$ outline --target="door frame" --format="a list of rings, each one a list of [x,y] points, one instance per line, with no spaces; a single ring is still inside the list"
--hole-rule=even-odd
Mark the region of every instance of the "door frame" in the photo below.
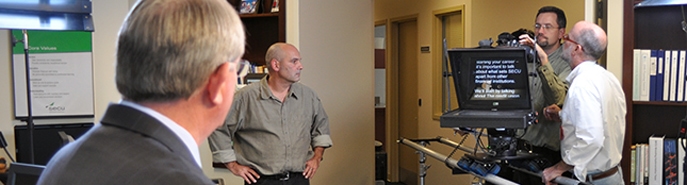
[[[399,60],[398,56],[399,50],[397,47],[398,39],[399,24],[404,22],[413,21],[418,21],[418,14],[413,14],[411,15],[403,16],[389,19],[385,21],[387,26],[386,35],[387,35],[386,44],[387,48],[386,53],[386,95],[386,131],[388,147],[387,146],[389,159],[388,160],[388,176],[390,181],[395,182],[399,181],[399,169],[400,165],[399,152],[399,145],[397,141],[399,136],[399,103],[399,82],[397,77],[400,74],[398,66]]]

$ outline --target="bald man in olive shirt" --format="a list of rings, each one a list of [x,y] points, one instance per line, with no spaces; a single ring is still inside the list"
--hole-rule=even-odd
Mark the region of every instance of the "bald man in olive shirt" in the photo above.
[[[300,78],[300,73],[303,68],[299,51],[293,45],[284,43],[276,43],[269,48],[266,55],[267,66],[269,70],[269,74],[259,82],[248,85],[236,93],[232,107],[224,125],[217,129],[210,137],[210,145],[213,152],[213,161],[223,163],[235,175],[243,177],[245,184],[284,184],[307,185],[317,170],[325,149],[332,146],[330,135],[328,117],[316,93],[308,87],[298,82]]]

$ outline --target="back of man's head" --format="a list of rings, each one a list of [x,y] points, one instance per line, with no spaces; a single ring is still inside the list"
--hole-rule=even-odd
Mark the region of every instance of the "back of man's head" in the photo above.
[[[545,13],[555,13],[557,16],[557,21],[556,21],[560,29],[561,28],[566,28],[567,20],[564,11],[554,6],[545,6],[541,8],[540,8],[535,18],[536,19],[540,14]]]
[[[227,1],[221,0],[139,0],[128,14],[119,32],[117,48],[116,85],[123,98],[135,102],[160,102],[188,98],[195,90],[203,85],[220,64],[230,61],[234,61],[244,54],[245,35],[241,21],[235,11]]]
[[[576,22],[575,27],[579,27],[579,29],[576,28],[571,34],[575,34],[577,39],[579,43],[583,48],[584,53],[588,56],[590,60],[598,60],[602,56],[606,49],[607,45],[607,36],[605,32],[602,28],[592,22],[581,21],[577,23]]]

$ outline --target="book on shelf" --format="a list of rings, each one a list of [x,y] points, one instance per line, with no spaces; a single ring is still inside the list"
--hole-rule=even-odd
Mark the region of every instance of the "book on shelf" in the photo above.
[[[661,101],[663,100],[664,84],[664,66],[665,64],[664,59],[665,51],[661,50],[657,50],[657,63],[656,68],[657,66],[656,72],[657,70],[656,81],[656,90],[655,88],[656,97],[655,101]]]
[[[677,157],[677,148],[676,139],[670,138],[664,138],[663,159],[663,177],[664,185],[676,185],[678,181],[677,172],[678,174],[677,162],[678,164]]]
[[[637,145],[632,145],[630,148],[630,184],[635,184],[637,181],[637,172],[636,174],[637,168]]]
[[[640,66],[641,50],[639,49],[634,49],[633,52],[633,97],[632,101],[640,101],[639,96],[640,98],[640,81],[641,75],[640,71],[641,67]]]
[[[259,7],[257,11],[259,12],[257,13],[271,13],[272,11],[271,12],[272,7],[275,2],[275,0],[261,0]]]
[[[241,14],[249,14],[256,13],[259,5],[259,1],[261,0],[241,0],[240,13]]]
[[[649,154],[649,144],[644,144],[643,147],[643,157],[642,161],[643,165],[643,184],[648,184],[649,180],[649,161],[650,163]]]
[[[269,12],[279,12],[279,0],[273,0],[271,8],[271,11]]]
[[[687,169],[685,169],[685,154],[686,152],[684,146],[687,146],[684,144],[687,144],[687,139],[683,138],[679,138],[677,144],[677,165],[678,169],[677,173],[678,177],[678,185],[683,185],[687,184],[687,183],[685,183],[685,173]]]
[[[655,136],[651,136],[649,139],[649,157],[648,155],[649,162],[649,178],[648,185],[661,185],[663,182],[663,155],[664,149],[663,151],[664,141],[663,143],[664,138],[662,135],[661,137]]]
[[[649,161],[648,156],[649,152],[648,151],[649,147],[647,143],[638,143],[636,148],[636,171],[632,172],[634,173],[636,177],[635,182],[636,185],[643,185],[648,184],[649,176],[649,166],[648,168]]]
[[[676,101],[681,102],[685,101],[684,100],[685,92],[684,94],[685,82],[685,55],[687,54],[685,50],[681,50],[679,51],[678,60],[678,64],[677,89],[677,94]]]
[[[663,67],[664,71],[663,75],[664,73],[663,99],[661,100],[665,101],[669,101],[670,93],[670,75],[671,75],[670,71],[672,61],[671,57],[671,53],[673,53],[669,50],[665,50],[664,53],[664,65]]]
[[[678,82],[677,81],[677,75],[678,77],[677,69],[681,66],[677,65],[679,64],[679,51],[677,50],[671,50],[671,73],[670,82],[671,88],[670,97],[669,101],[676,101],[677,93],[677,86]]]
[[[639,96],[640,101],[649,101],[650,99],[650,77],[651,71],[650,66],[650,58],[651,50],[646,49],[642,49],[641,51],[640,49],[640,67],[641,65],[640,71],[641,75],[640,82],[640,98]]]
[[[649,50],[650,54],[649,61],[649,75],[650,79],[649,84],[649,100],[652,101],[657,101],[657,93],[656,89],[657,83],[657,50]]]

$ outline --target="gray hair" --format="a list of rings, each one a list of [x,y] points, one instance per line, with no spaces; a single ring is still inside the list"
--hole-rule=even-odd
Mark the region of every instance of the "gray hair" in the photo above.
[[[606,49],[606,47],[607,43],[603,41],[599,38],[597,33],[595,33],[593,29],[589,29],[585,28],[581,30],[580,29],[579,37],[578,35],[577,39],[579,43],[583,48],[584,53],[589,57],[591,57],[587,59],[598,60],[603,55]]]
[[[120,30],[117,46],[116,81],[117,89],[122,95],[124,99],[136,102],[149,101],[159,102],[187,98],[207,81],[210,75],[223,63],[236,60],[243,55],[245,44],[245,33],[240,19],[238,15],[228,2],[221,0],[139,0],[128,14]]]
[[[276,59],[277,61],[281,61],[281,60],[284,56],[283,51],[283,47],[290,44],[279,42],[272,44],[268,49],[266,53],[265,58],[266,67],[269,69],[271,68],[271,63],[269,62],[273,59]]]

